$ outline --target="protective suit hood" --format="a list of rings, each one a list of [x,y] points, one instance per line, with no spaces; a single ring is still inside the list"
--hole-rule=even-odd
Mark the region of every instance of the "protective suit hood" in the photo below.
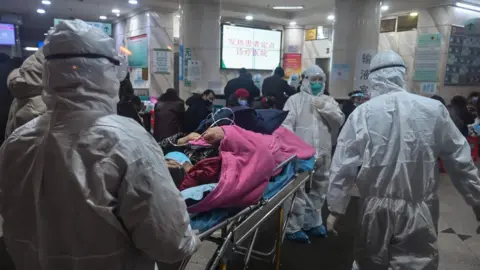
[[[73,21],[64,21],[56,26],[56,30],[47,38],[48,42],[44,45],[43,50],[45,56],[44,73],[43,77],[46,95],[44,100],[49,110],[63,111],[82,110],[100,111],[108,113],[115,113],[118,100],[119,83],[116,65],[120,64],[115,58],[115,47],[114,40],[95,28],[78,19]]]
[[[42,78],[44,57],[42,48],[29,57],[24,61],[20,68],[16,69],[9,74],[7,81],[9,90],[15,98],[25,98],[42,95],[41,94],[43,90],[43,85]]]
[[[300,90],[307,93],[311,95],[313,95],[312,88],[311,90],[310,79],[308,78],[319,76],[323,78],[324,80],[323,84],[324,82],[323,88],[317,96],[319,96],[323,94],[325,89],[325,83],[326,85],[325,76],[326,76],[324,72],[320,67],[316,65],[311,65],[304,73],[305,77],[302,81],[302,84]]]
[[[370,87],[368,92],[371,98],[392,92],[401,91],[405,91],[405,77],[406,67],[404,61],[399,55],[392,51],[385,51],[377,54],[372,60],[370,67],[370,73],[369,77]]]

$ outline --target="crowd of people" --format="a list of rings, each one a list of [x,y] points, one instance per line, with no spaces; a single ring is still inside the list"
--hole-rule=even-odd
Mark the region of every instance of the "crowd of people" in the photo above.
[[[227,115],[218,120],[212,112],[215,94],[211,89],[183,101],[175,89],[167,89],[155,105],[153,135],[140,115],[143,106],[139,97],[135,96],[128,74],[121,72],[121,62],[116,54],[114,41],[102,32],[79,20],[61,22],[47,38],[44,46],[20,65],[15,61],[0,58],[2,71],[2,100],[9,109],[2,106],[5,138],[0,151],[0,214],[3,219],[0,247],[0,269],[125,269],[153,269],[155,262],[174,263],[192,255],[200,245],[200,240],[191,228],[186,204],[179,190],[204,179],[192,179],[192,172],[200,162],[205,169],[195,173],[209,181],[221,168],[221,143],[236,138],[225,134],[237,131],[258,138],[270,138],[274,129],[257,131],[258,127]],[[480,221],[480,180],[466,139],[480,123],[478,93],[473,93],[467,98],[456,96],[447,107],[439,96],[428,98],[410,93],[405,88],[405,64],[400,56],[391,51],[378,53],[371,61],[368,92],[354,91],[343,107],[325,92],[327,82],[325,72],[315,64],[286,82],[283,69],[277,68],[272,76],[263,79],[241,68],[239,78],[229,81],[224,90],[228,111],[270,111],[284,117],[280,126],[314,150],[315,166],[311,190],[300,189],[293,203],[291,219],[287,226],[286,239],[308,244],[311,238],[336,234],[335,225],[345,213],[350,200],[350,190],[356,185],[361,198],[360,229],[356,239],[356,264],[362,269],[437,269],[439,204],[436,193],[439,185],[438,159],[442,160],[455,185]],[[243,154],[257,151],[260,140],[249,141],[250,146],[236,145]],[[326,199],[330,212],[328,219],[323,222],[321,212]],[[234,127],[222,127],[223,122]]]

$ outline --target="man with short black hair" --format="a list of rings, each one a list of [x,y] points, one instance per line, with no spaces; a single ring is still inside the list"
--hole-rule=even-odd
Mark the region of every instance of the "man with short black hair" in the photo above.
[[[235,92],[237,90],[242,88],[247,90],[249,93],[248,104],[252,104],[254,98],[260,96],[260,91],[253,81],[252,76],[244,67],[239,70],[239,77],[233,79],[228,82],[224,89],[224,93],[226,100],[230,100]]]
[[[263,96],[268,96],[275,97],[277,103],[276,105],[277,109],[283,109],[285,103],[288,97],[296,93],[295,89],[292,89],[288,83],[288,82],[283,79],[285,75],[283,68],[277,67],[275,70],[273,75],[269,77],[264,80],[262,88]]]
[[[207,89],[200,95],[196,94],[187,99],[186,105],[189,106],[185,113],[185,117],[184,132],[187,133],[194,132],[199,126],[202,121],[206,119],[208,115],[212,112],[213,102],[215,99],[215,94],[213,90]]]

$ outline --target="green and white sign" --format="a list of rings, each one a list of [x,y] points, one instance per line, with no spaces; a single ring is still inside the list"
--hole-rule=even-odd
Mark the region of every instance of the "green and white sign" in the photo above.
[[[91,22],[85,21],[85,22],[93,27],[97,28],[101,30],[106,34],[110,36],[112,36],[112,24],[108,23],[96,22]],[[60,19],[56,19],[58,18],[54,19],[54,26],[58,24],[63,21],[68,21],[70,20]]]
[[[420,34],[418,37],[415,60],[415,67],[414,80],[422,82],[438,82],[439,78],[439,70],[441,57],[442,41],[442,35],[439,33],[435,33],[431,34]]]

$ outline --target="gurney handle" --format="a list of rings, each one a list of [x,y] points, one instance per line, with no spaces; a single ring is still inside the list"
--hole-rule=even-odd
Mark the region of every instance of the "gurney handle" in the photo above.
[[[278,165],[273,171],[274,172],[278,171],[278,170],[283,168],[285,166],[290,162],[296,158],[296,155],[294,155],[292,156]]]

